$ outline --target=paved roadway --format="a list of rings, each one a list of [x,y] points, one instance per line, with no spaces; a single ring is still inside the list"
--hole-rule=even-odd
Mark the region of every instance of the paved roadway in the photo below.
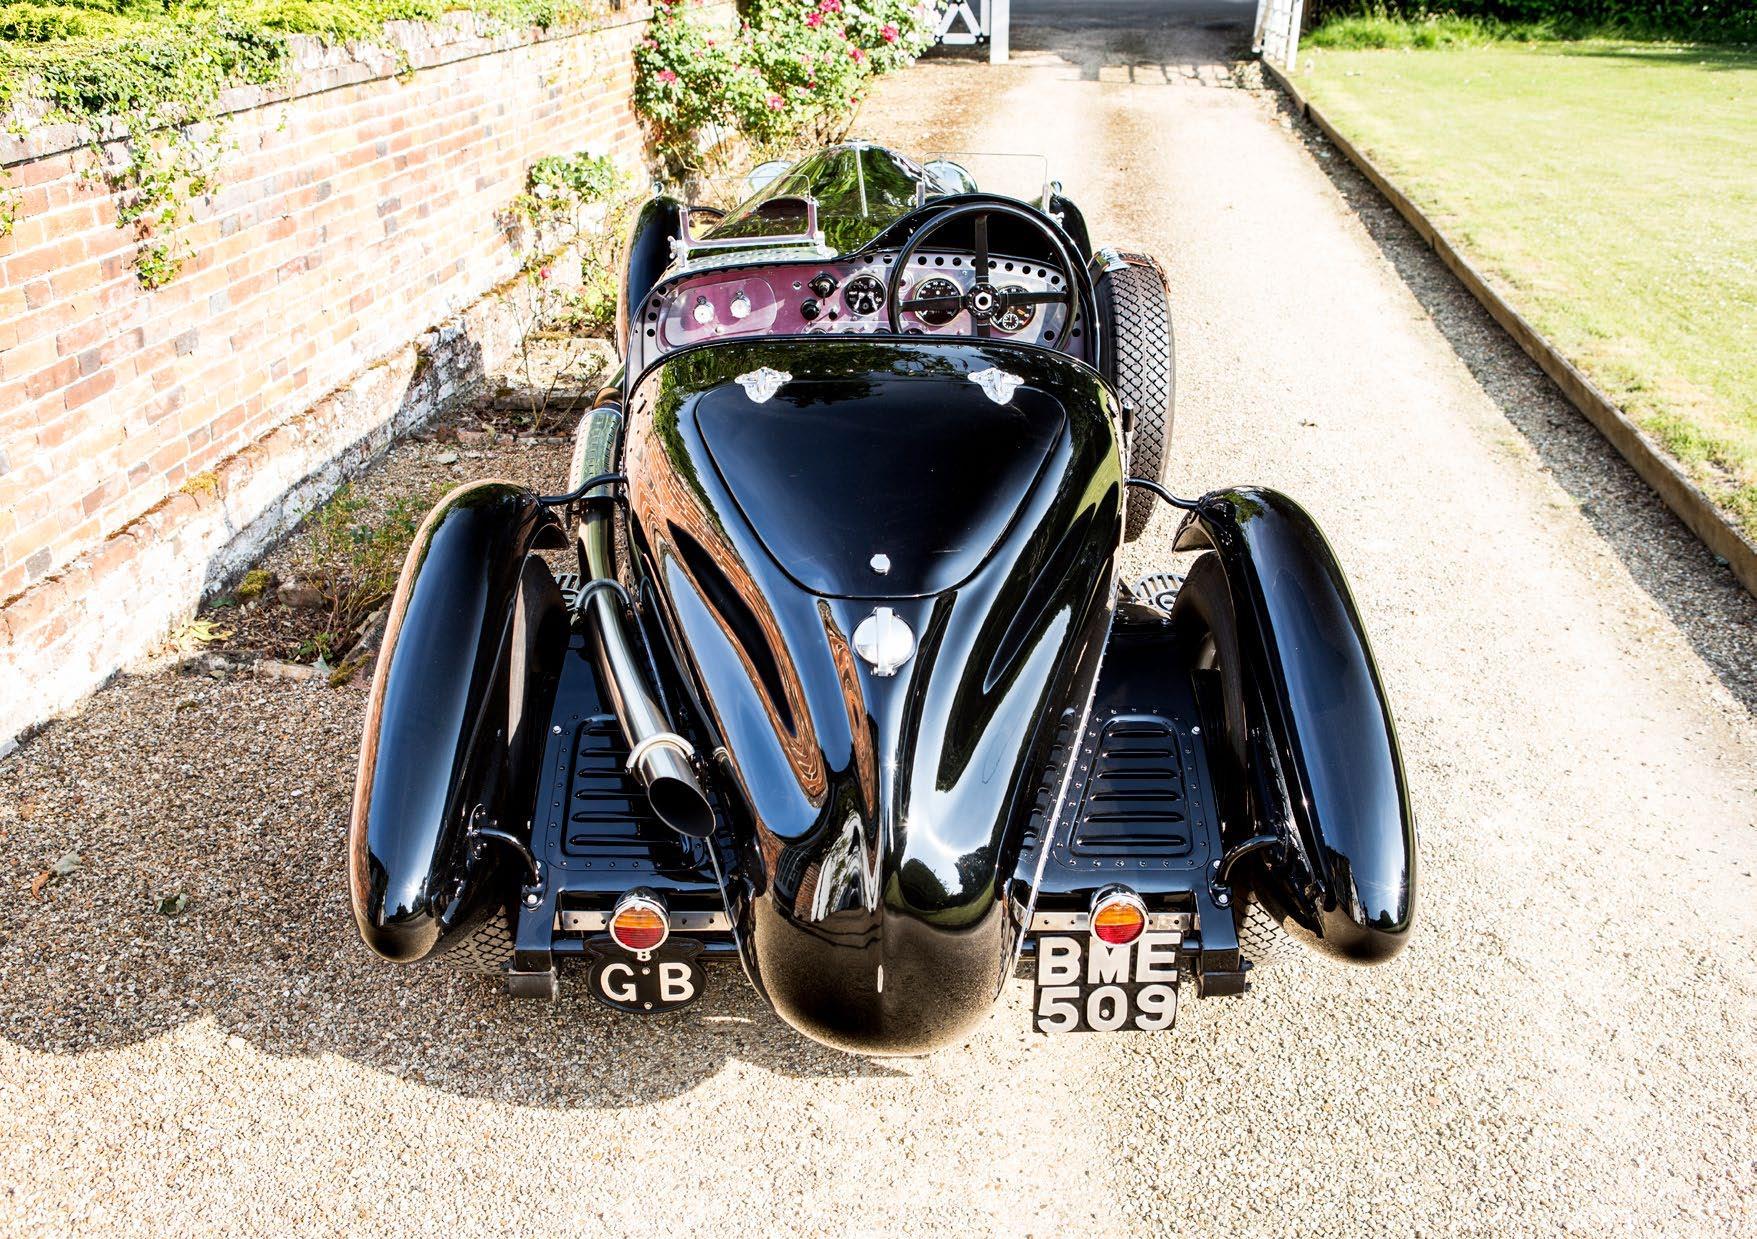
[[[42,820],[70,814],[83,824],[87,871],[36,909],[1,919],[0,1230],[185,1230],[565,1233],[712,1228],[712,1233],[1597,1233],[1752,1231],[1757,753],[1756,611],[1368,194],[1230,69],[1249,5],[1019,5],[1012,67],[938,58],[883,86],[861,127],[902,147],[1044,151],[1103,241],[1144,245],[1165,259],[1176,299],[1181,385],[1173,478],[1180,490],[1246,480],[1283,487],[1311,506],[1349,568],[1394,699],[1423,830],[1423,926],[1398,964],[1369,972],[1295,960],[1240,1001],[1189,1004],[1174,1035],[1048,1040],[1028,1035],[1022,983],[970,1045],[922,1061],[862,1063],[797,1040],[742,990],[725,990],[682,1018],[644,1023],[607,1016],[576,991],[536,1012],[431,972],[399,973],[361,958],[345,916],[339,853],[360,697],[260,682],[195,686],[154,677],[126,682],[0,769],[9,791],[36,806],[8,817],[21,872],[62,838]],[[165,929],[135,907],[185,850],[212,863],[182,924]],[[1162,525],[1134,553],[1143,568],[1164,558]]]

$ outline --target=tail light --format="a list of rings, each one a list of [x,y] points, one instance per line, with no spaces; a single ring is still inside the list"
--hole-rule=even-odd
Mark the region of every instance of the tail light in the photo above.
[[[1121,886],[1112,886],[1098,893],[1094,900],[1090,918],[1091,931],[1102,941],[1111,945],[1126,945],[1136,940],[1146,929],[1147,915],[1144,903],[1133,891]]]
[[[670,928],[667,909],[663,901],[651,892],[637,889],[625,893],[617,901],[609,921],[609,933],[618,945],[632,952],[649,952],[661,946],[669,936]]]

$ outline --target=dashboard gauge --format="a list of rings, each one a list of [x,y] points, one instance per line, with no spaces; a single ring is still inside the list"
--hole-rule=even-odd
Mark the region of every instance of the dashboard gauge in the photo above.
[[[1004,312],[994,317],[993,324],[998,330],[1008,333],[1015,333],[1029,326],[1035,318],[1037,307],[1029,304],[1009,306]],[[1001,292],[1009,294],[1025,294],[1028,290],[1018,285],[1003,286]]]
[[[883,284],[875,277],[869,274],[862,274],[850,280],[843,289],[843,299],[850,313],[859,316],[868,316],[876,314],[884,304],[885,298]]]
[[[935,277],[920,282],[905,296],[904,301],[919,299],[956,298],[962,295],[958,286],[948,279]],[[924,309],[913,312],[919,321],[930,326],[940,326],[951,322],[960,311],[956,309]]]

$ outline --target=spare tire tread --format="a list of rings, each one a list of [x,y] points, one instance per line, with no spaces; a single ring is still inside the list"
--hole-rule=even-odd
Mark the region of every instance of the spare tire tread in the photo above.
[[[1160,271],[1144,257],[1104,274],[1114,386],[1133,410],[1129,465],[1133,475],[1162,481],[1171,436],[1175,393],[1175,348],[1167,293]],[[1135,488],[1126,496],[1124,541],[1135,541],[1143,532],[1159,501],[1151,493]]]

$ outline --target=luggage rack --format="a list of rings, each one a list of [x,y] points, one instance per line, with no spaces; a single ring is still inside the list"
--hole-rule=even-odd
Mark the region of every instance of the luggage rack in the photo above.
[[[683,896],[705,896],[709,906],[719,909],[722,903],[710,853],[711,841],[689,838],[669,828],[653,814],[646,794],[627,766],[629,750],[602,691],[583,633],[576,630],[570,639],[553,714],[533,832],[548,869],[560,885],[563,905],[579,894],[612,897],[645,879],[659,883]],[[577,595],[577,579],[562,579],[564,599]]]

